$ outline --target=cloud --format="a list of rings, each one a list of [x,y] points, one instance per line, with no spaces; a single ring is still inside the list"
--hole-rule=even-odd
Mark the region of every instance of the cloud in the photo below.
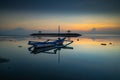
[[[83,31],[77,30],[71,32],[77,32],[78,33],[79,32],[81,34],[120,34],[120,30],[119,27],[115,27],[117,28],[107,28],[101,29],[93,28],[89,31]],[[0,35],[30,35],[31,33],[35,33],[38,31],[34,30],[27,30],[23,28],[19,28],[21,27],[10,30],[0,30]],[[45,31],[44,29],[44,33],[51,32],[51,33],[56,31]]]
[[[89,31],[85,33],[92,34],[120,34],[120,27],[114,27],[112,28],[97,28],[99,29],[95,28],[93,28]]]
[[[34,32],[37,32],[34,30],[27,30],[23,28],[14,28],[16,29],[8,30],[0,30],[0,35],[28,35]]]
[[[95,12],[93,13],[98,12],[98,13],[101,12],[120,12],[120,8],[119,10],[120,4],[119,6],[120,0],[0,0],[0,9],[3,10],[21,10],[25,11],[27,10],[36,11],[40,11],[55,12],[76,12],[74,13],[78,12],[76,13],[83,12]]]
[[[92,28],[91,31],[92,32],[96,32],[96,28]]]

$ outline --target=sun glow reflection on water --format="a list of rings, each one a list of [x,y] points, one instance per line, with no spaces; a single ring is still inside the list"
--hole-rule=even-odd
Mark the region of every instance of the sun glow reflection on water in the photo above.
[[[37,79],[58,79],[56,80],[63,79],[67,79],[65,80],[72,79],[72,80],[79,79],[85,80],[96,79],[113,79],[111,80],[118,79],[116,80],[120,79],[119,75],[120,71],[120,37],[108,37],[104,36],[100,37],[96,36],[98,37],[91,36],[87,37],[82,36],[84,37],[72,38],[68,38],[74,41],[70,46],[74,48],[75,49],[61,49],[60,52],[60,56],[58,52],[56,53],[58,54],[49,54],[43,53],[35,54],[31,54],[28,50],[29,45],[27,44],[29,40],[33,40],[44,41],[48,38],[35,39],[30,37],[24,38],[0,38],[0,58],[7,58],[11,61],[8,62],[0,63],[1,69],[0,67],[1,75],[1,79],[6,79],[5,75],[6,77],[10,79],[27,79],[31,78],[32,80]],[[101,45],[101,43],[105,43],[107,45]],[[51,38],[49,37],[49,39],[57,39],[55,38]],[[49,51],[52,52],[53,52],[53,50]],[[50,76],[55,75],[52,77]],[[23,74],[24,72],[24,76]]]

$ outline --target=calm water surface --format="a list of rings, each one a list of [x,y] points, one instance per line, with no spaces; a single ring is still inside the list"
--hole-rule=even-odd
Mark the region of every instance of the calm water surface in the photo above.
[[[117,36],[113,35],[101,35],[97,36],[84,36],[77,38],[66,38],[74,41],[73,43],[68,46],[73,47],[73,49],[63,49],[59,50],[56,54],[54,54],[54,50],[50,50],[49,53],[43,53],[43,52],[36,54],[32,54],[28,49],[30,46],[27,44],[29,40],[40,41],[44,41],[47,39],[51,39],[53,40],[58,38],[55,38],[46,37],[40,38],[25,37],[15,36],[1,36],[0,39],[0,80],[48,80],[120,80],[120,37],[118,34]],[[107,45],[101,45],[101,43],[105,43]]]

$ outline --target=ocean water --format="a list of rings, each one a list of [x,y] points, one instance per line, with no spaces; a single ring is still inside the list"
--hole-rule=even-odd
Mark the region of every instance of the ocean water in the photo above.
[[[33,41],[44,41],[48,39],[53,40],[58,39],[55,37],[45,37],[35,38],[27,36],[0,36],[0,80],[120,80],[120,36],[118,35],[85,35],[85,36],[70,38],[65,39],[67,40],[71,40],[75,41],[71,44],[67,46],[71,48],[64,49],[62,48],[55,53],[53,48],[50,50],[46,52],[39,52],[35,54],[28,50],[30,46],[29,44],[28,46],[28,41],[32,40]],[[105,44],[106,45],[101,45],[101,44]]]

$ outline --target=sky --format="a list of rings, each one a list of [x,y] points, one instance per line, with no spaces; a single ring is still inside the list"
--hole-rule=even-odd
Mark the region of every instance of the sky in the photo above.
[[[106,32],[113,33],[120,33],[120,4],[119,6],[120,0],[0,0],[0,30],[4,31],[3,32],[3,35],[5,30],[16,30],[21,29],[30,30],[34,30],[51,31],[57,31],[58,25],[62,26],[61,27],[61,31],[65,31],[69,30],[77,32],[85,31],[83,32],[89,31],[100,32],[100,31],[104,33]]]

